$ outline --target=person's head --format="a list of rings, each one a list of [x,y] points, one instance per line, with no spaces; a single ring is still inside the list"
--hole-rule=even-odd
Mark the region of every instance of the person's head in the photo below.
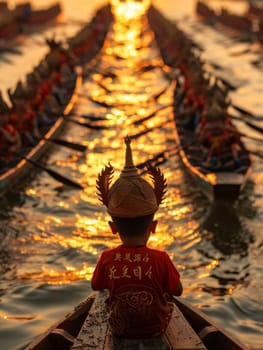
[[[156,223],[154,220],[154,215],[163,199],[166,189],[166,181],[159,169],[151,166],[147,168],[153,182],[153,186],[140,175],[137,168],[133,165],[132,154],[129,137],[125,137],[126,149],[126,156],[125,165],[118,179],[110,187],[110,182],[113,176],[113,169],[111,165],[105,167],[105,169],[99,174],[97,182],[98,198],[105,204],[112,219],[111,228],[114,233],[118,232],[119,234],[128,237],[149,234],[155,231]]]
[[[114,234],[119,233],[120,237],[126,238],[135,237],[145,237],[148,239],[150,233],[154,233],[156,228],[157,222],[154,218],[154,214],[149,214],[151,215],[147,215],[139,217],[128,217],[122,218],[113,216],[112,221],[108,222],[111,229]]]

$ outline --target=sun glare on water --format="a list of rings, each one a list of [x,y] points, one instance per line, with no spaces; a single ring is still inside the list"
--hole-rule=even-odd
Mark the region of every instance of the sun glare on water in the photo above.
[[[143,15],[146,11],[150,5],[151,1],[149,0],[118,0],[110,0],[110,2],[115,18],[119,20],[120,21],[129,21],[129,20],[137,18]]]

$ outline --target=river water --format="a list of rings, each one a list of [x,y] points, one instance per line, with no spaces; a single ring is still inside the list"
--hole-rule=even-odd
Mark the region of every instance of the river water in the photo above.
[[[87,151],[83,154],[61,147],[53,147],[48,160],[48,166],[85,186],[85,190],[75,190],[64,187],[46,173],[40,172],[21,191],[12,193],[2,206],[0,216],[0,340],[1,350],[21,350],[35,337],[64,315],[90,292],[90,279],[99,254],[106,248],[115,246],[119,239],[110,233],[107,222],[110,218],[95,196],[96,177],[101,168],[110,161],[118,173],[122,167],[124,150],[123,137],[144,130],[145,126],[134,127],[132,122],[147,115],[172,100],[172,90],[168,89],[156,102],[149,101],[149,97],[153,96],[167,86],[167,82],[158,69],[138,75],[135,68],[139,63],[158,57],[156,46],[143,50],[133,51],[133,41],[141,27],[138,23],[126,36],[112,31],[107,42],[107,55],[101,55],[100,69],[115,70],[119,77],[115,82],[103,81],[112,92],[106,96],[105,91],[96,84],[97,74],[84,81],[75,114],[90,113],[107,117],[108,130],[96,131],[69,123],[61,137],[87,145]],[[212,206],[183,171],[176,153],[160,166],[168,181],[168,193],[157,214],[158,224],[157,233],[151,237],[149,245],[167,250],[181,274],[184,287],[184,297],[203,311],[253,349],[263,349],[263,272],[262,265],[263,243],[263,171],[262,158],[255,157],[253,171],[249,181],[234,208]],[[197,23],[193,13],[194,1],[171,1],[154,2],[167,16],[174,20],[204,47],[203,55],[209,61],[221,65],[215,72],[238,86],[231,94],[232,101],[258,115],[263,115],[263,87],[262,70],[253,66],[252,61],[261,57],[256,47],[247,49],[247,44],[230,39],[227,34]],[[22,46],[23,56],[8,56],[11,62],[0,62],[1,89],[4,93],[8,87],[13,88],[47,51],[42,43],[45,37],[63,38],[74,33],[82,25],[81,21],[88,21],[103,1],[63,0],[63,5],[68,24],[37,34],[26,40]],[[160,111],[145,127],[154,129],[133,142],[134,158],[136,164],[146,160],[163,150],[171,150],[174,144],[171,110]],[[94,104],[86,97],[90,94],[114,101],[130,101],[131,105],[108,109]],[[244,137],[244,142],[252,149],[263,152],[263,145]],[[241,11],[245,8],[242,2],[225,3],[233,10]],[[260,136],[240,122],[240,130],[250,136]],[[148,33],[141,44],[148,46],[153,37]],[[119,61],[111,55],[112,51],[127,58]],[[46,1],[37,1],[38,6],[45,5]],[[163,128],[153,128],[162,124]]]

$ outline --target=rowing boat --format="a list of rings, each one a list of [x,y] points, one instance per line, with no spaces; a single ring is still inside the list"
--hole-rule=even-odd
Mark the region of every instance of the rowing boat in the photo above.
[[[79,90],[82,83],[82,69],[76,66],[76,72],[74,76],[74,84],[70,84],[70,89],[67,95],[67,101],[64,101],[64,106],[65,106],[56,120],[53,125],[49,127],[48,131],[43,135],[41,140],[32,148],[30,148],[28,152],[23,152],[23,156],[29,160],[18,158],[14,165],[0,173],[0,191],[1,195],[2,195],[19,183],[27,176],[28,179],[29,174],[32,174],[32,165],[30,161],[34,162],[39,159],[45,154],[50,145],[48,141],[57,136],[61,132],[65,125],[66,121],[65,116],[69,114],[72,110],[77,100]]]
[[[125,339],[112,336],[108,321],[108,315],[105,301],[109,295],[106,291],[92,293],[61,320],[52,326],[29,345],[24,350],[89,350],[93,349],[100,350],[136,350],[140,349],[149,350],[167,350],[171,349],[190,350],[248,350],[248,347],[236,339],[225,330],[217,324],[198,308],[190,304],[183,297],[174,297],[174,308],[171,320],[165,334],[160,337],[148,339]]]
[[[198,56],[191,51],[193,46],[187,46],[188,51],[183,60],[180,60],[180,56],[184,48],[183,43],[189,42],[188,38],[183,32],[178,30],[175,23],[170,22],[155,8],[151,7],[148,14],[148,17],[163,59],[165,64],[177,70],[177,82],[174,97],[174,107],[175,137],[181,160],[184,167],[193,178],[210,201],[222,200],[229,202],[234,202],[238,197],[241,191],[244,187],[251,172],[252,166],[250,155],[241,140],[238,144],[239,148],[237,159],[233,159],[233,155],[230,151],[230,145],[216,166],[206,163],[208,151],[197,137],[196,130],[196,125],[193,126],[188,120],[188,116],[190,121],[192,116],[200,115],[200,110],[199,112],[191,110],[191,115],[187,114],[186,109],[190,105],[183,105],[185,94],[184,87],[185,81],[191,80],[188,73],[190,68],[194,66],[194,58],[197,62],[195,72],[199,69],[201,76],[205,74],[202,61],[198,61]],[[193,59],[188,67],[185,57],[190,57],[191,54]],[[195,88],[196,94],[201,94],[201,87],[196,84]],[[207,96],[202,96],[203,100],[207,102]],[[233,132],[239,133],[233,128]]]
[[[113,20],[113,16],[111,10],[110,4],[108,4],[98,9],[94,15],[92,21],[81,28],[73,37],[68,39],[68,45],[70,50],[78,59],[79,64],[84,65],[92,60],[98,53],[102,47],[105,39]]]
[[[31,10],[28,15],[23,18],[22,20],[22,24],[25,32],[26,32],[33,28],[38,28],[54,20],[62,13],[62,9],[60,3],[56,3],[52,5],[45,8],[37,9],[31,9]]]
[[[179,105],[175,104],[174,109],[175,133],[175,137],[180,149],[179,154],[184,167],[198,185],[207,198],[212,202],[222,200],[228,202],[233,202],[237,200],[247,181],[251,173],[252,165],[250,154],[246,149],[241,140],[240,145],[239,162],[235,163],[233,159],[229,160],[230,156],[226,154],[227,161],[217,168],[206,164],[207,153],[205,148],[198,139],[194,129],[190,128],[185,122],[186,116],[179,118],[184,113],[181,109],[179,113]],[[175,97],[180,101],[180,90]]]

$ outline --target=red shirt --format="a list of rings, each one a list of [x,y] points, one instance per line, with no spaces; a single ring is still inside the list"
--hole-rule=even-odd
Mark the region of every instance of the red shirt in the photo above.
[[[172,307],[168,296],[174,294],[180,279],[180,275],[166,252],[160,251],[143,246],[141,247],[133,247],[121,245],[113,249],[109,249],[103,252],[95,269],[92,279],[92,285],[95,290],[108,289],[110,294],[109,301],[109,309],[110,315],[109,320],[114,334],[128,338],[145,338],[159,335],[165,332],[171,317]]]

